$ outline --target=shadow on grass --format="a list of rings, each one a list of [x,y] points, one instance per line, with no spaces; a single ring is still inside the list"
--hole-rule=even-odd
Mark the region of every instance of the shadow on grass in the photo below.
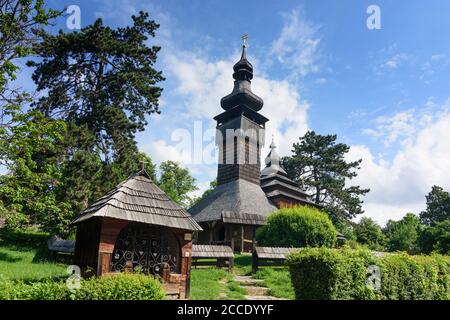
[[[7,253],[0,253],[0,261],[10,262],[11,263],[17,262],[21,260],[23,260],[19,257],[15,257]]]
[[[50,236],[46,233],[33,231],[20,231],[8,230],[4,228],[0,228],[0,245],[16,246],[18,248],[22,247],[29,248],[34,248],[42,246],[46,246],[46,243]]]

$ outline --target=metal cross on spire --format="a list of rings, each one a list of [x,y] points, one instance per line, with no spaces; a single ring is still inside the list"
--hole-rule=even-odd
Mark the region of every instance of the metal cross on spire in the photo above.
[[[243,47],[246,48],[247,44],[248,35],[245,33],[244,33],[241,38],[243,43]]]

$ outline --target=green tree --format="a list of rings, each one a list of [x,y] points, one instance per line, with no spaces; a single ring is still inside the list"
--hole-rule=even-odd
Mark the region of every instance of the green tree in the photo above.
[[[158,102],[162,89],[157,84],[164,79],[161,73],[154,68],[160,47],[148,45],[148,39],[155,36],[155,32],[159,25],[149,18],[147,13],[140,12],[138,16],[132,16],[133,25],[114,29],[104,25],[100,19],[78,31],[68,33],[61,31],[55,36],[42,31],[38,34],[44,39],[33,47],[39,59],[34,61],[29,61],[28,65],[35,68],[33,75],[38,90],[43,93],[42,97],[33,104],[33,108],[42,112],[49,117],[65,120],[69,129],[64,140],[66,144],[66,155],[64,167],[64,189],[60,194],[62,201],[71,201],[74,210],[79,210],[115,186],[131,173],[139,170],[141,156],[136,145],[135,134],[143,130],[147,124],[147,116],[159,112]]]
[[[43,114],[37,111],[31,111],[24,114],[15,113],[13,117],[14,126],[0,134],[0,146],[2,163],[7,167],[9,173],[0,176],[0,201],[6,209],[6,223],[8,227],[19,228],[27,224],[38,224],[46,231],[59,234],[66,234],[66,227],[73,217],[68,204],[57,200],[57,190],[61,187],[62,175],[61,167],[63,151],[63,139],[66,128],[64,121],[46,118]]]
[[[331,247],[335,245],[337,234],[336,230],[328,216],[317,209],[306,206],[299,206],[299,207],[279,209],[270,215],[266,225],[259,229],[257,235],[258,244],[263,246],[286,247],[301,247],[310,246],[314,247],[323,246]]]
[[[363,213],[361,205],[364,202],[359,198],[369,192],[369,189],[363,189],[358,186],[348,186],[348,181],[357,176],[356,170],[360,168],[361,160],[349,162],[344,159],[349,150],[349,146],[342,143],[336,143],[337,135],[323,135],[317,134],[313,131],[309,131],[303,137],[299,138],[299,142],[293,144],[293,156],[282,158],[282,165],[290,178],[307,188],[312,194],[312,199],[315,203],[323,206],[334,222],[341,220],[349,220],[359,214]]]
[[[428,254],[434,251],[444,254],[450,254],[450,220],[445,220],[440,222],[435,223],[432,227],[428,227],[423,230],[419,238],[419,243],[421,252]]]
[[[201,202],[204,199],[216,188],[217,184],[217,179],[211,181],[208,189],[203,192],[201,196],[197,197],[191,198],[188,206],[190,208]]]
[[[420,218],[425,225],[431,226],[439,222],[450,219],[450,195],[448,192],[444,191],[442,187],[437,186],[433,186],[431,191],[426,197],[426,210],[420,213]]]
[[[21,103],[28,99],[29,95],[21,91],[20,88],[14,88],[9,85],[11,81],[16,80],[16,73],[20,70],[16,60],[25,57],[32,53],[32,45],[39,40],[38,30],[47,25],[62,13],[51,9],[46,10],[44,0],[2,0],[0,3],[0,126],[8,125],[12,119],[13,114],[11,112],[20,108]]]
[[[367,217],[362,217],[359,223],[355,224],[355,228],[354,228],[357,240],[359,243],[367,245],[370,249],[375,250],[383,250],[386,240],[385,236],[382,231],[381,227],[373,220]]]
[[[389,220],[384,230],[385,234],[387,238],[387,249],[390,251],[405,251],[411,254],[417,254],[420,250],[418,246],[418,240],[423,228],[419,218],[412,213],[407,213],[401,220],[397,221]]]
[[[188,207],[190,203],[189,193],[198,189],[195,185],[195,179],[191,177],[188,170],[184,168],[180,167],[179,163],[170,160],[161,163],[159,168],[161,173],[161,175],[158,183],[160,188],[173,200],[184,207]]]

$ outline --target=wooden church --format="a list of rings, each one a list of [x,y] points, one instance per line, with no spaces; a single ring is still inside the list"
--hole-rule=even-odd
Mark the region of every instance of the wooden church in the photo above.
[[[131,176],[82,212],[72,224],[77,226],[74,259],[74,264],[79,266],[84,274],[90,269],[98,276],[110,273],[135,270],[139,267],[144,273],[162,276],[165,281],[166,289],[175,290],[181,298],[186,297],[189,293],[189,279],[192,251],[192,233],[203,229],[193,220],[190,214],[169,198],[159,187],[154,184],[146,171],[143,170]]]
[[[221,99],[221,106],[224,111],[213,119],[217,120],[216,141],[219,151],[219,159],[217,179],[217,186],[206,198],[188,210],[193,217],[202,227],[204,231],[199,232],[197,242],[201,244],[220,244],[229,245],[237,252],[252,251],[255,244],[256,229],[266,223],[268,215],[278,208],[297,205],[314,205],[310,200],[308,194],[301,190],[295,182],[289,179],[279,164],[280,159],[277,153],[275,143],[271,143],[271,151],[266,159],[266,166],[261,172],[260,154],[265,142],[265,124],[269,120],[260,113],[264,103],[262,99],[251,91],[251,81],[253,77],[253,67],[247,58],[244,43],[240,60],[233,67],[234,88],[231,93]]]

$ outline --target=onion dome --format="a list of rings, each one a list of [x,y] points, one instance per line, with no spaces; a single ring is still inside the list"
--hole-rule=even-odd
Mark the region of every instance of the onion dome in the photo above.
[[[224,110],[228,110],[233,108],[239,105],[245,105],[255,111],[260,111],[264,103],[262,99],[256,95],[251,91],[251,81],[253,77],[253,67],[251,63],[247,60],[246,51],[246,45],[244,44],[242,48],[242,54],[240,60],[234,65],[233,70],[234,70],[233,77],[235,79],[234,83],[234,87],[232,93],[226,96],[221,99],[221,106]]]
[[[276,150],[276,146],[273,140],[273,138],[270,147],[271,150],[265,159],[265,161],[266,167],[261,171],[261,175],[265,176],[267,175],[276,174],[278,173],[283,175],[287,175],[287,174],[284,169],[280,166],[280,157],[277,151]]]

